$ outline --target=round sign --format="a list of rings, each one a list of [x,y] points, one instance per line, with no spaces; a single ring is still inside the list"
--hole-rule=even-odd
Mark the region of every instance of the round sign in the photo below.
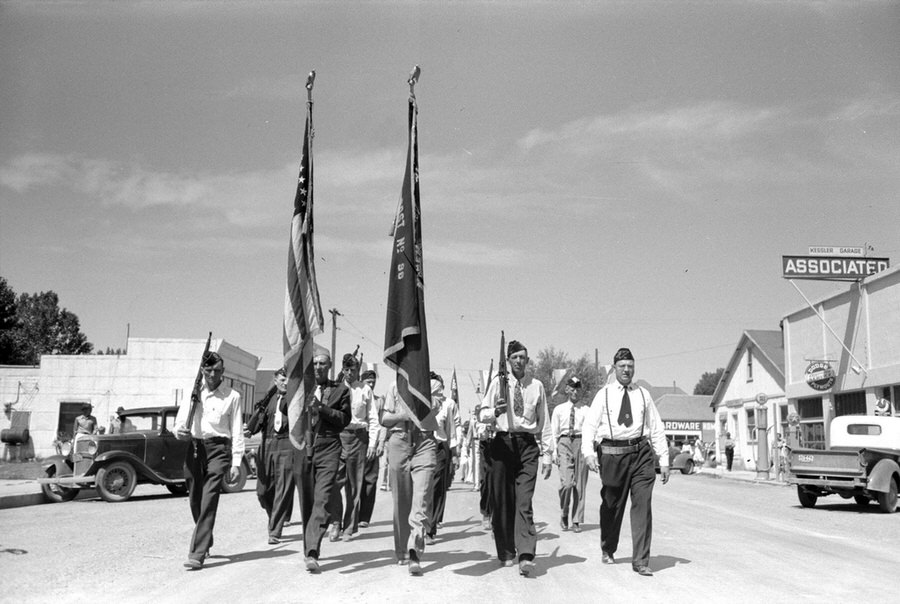
[[[767,395],[764,393],[760,393],[756,395],[755,399],[759,406],[760,405],[765,405],[768,399]]]
[[[788,416],[788,424],[793,427],[794,427],[798,426],[800,422],[800,418],[799,414],[795,413],[790,413]]]
[[[825,391],[831,388],[835,381],[835,374],[830,364],[823,361],[814,361],[805,369],[805,380],[810,387],[816,390]]]

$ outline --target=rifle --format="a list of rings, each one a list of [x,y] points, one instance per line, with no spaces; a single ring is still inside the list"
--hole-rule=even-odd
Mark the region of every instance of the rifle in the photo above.
[[[191,400],[186,425],[187,431],[192,431],[193,420],[197,405],[200,403],[200,394],[203,376],[203,364],[210,350],[211,338],[212,333],[210,331],[200,363],[191,395]]]
[[[506,413],[508,409],[508,375],[507,370],[505,335],[501,330],[500,356],[499,354],[497,374],[498,380],[498,391],[505,404],[495,408],[495,417],[499,416],[499,414]],[[511,420],[508,429],[512,428]]]

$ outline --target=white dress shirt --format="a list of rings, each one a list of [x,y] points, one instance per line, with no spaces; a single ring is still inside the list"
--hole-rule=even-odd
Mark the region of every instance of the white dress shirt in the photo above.
[[[194,413],[193,426],[186,426],[191,402],[190,398],[182,400],[177,413],[173,432],[182,429],[189,430],[193,438],[201,439],[213,437],[222,437],[231,439],[232,466],[240,466],[245,447],[243,433],[243,419],[239,393],[223,382],[214,390],[210,392],[204,380],[200,394],[200,400]]]

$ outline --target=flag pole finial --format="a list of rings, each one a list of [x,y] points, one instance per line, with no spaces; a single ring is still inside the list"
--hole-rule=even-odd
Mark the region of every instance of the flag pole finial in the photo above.
[[[311,102],[312,100],[312,92],[316,74],[314,69],[313,71],[309,72],[306,83],[306,87],[308,96],[308,101]]]
[[[415,65],[409,76],[408,81],[410,88],[410,97],[415,99],[415,95],[414,88],[417,83],[421,70],[419,66]]]

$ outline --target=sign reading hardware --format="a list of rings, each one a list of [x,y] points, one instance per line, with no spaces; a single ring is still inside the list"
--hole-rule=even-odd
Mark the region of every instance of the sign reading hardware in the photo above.
[[[790,279],[852,280],[857,280],[885,270],[891,266],[888,258],[864,258],[829,256],[783,256],[783,278]]]

